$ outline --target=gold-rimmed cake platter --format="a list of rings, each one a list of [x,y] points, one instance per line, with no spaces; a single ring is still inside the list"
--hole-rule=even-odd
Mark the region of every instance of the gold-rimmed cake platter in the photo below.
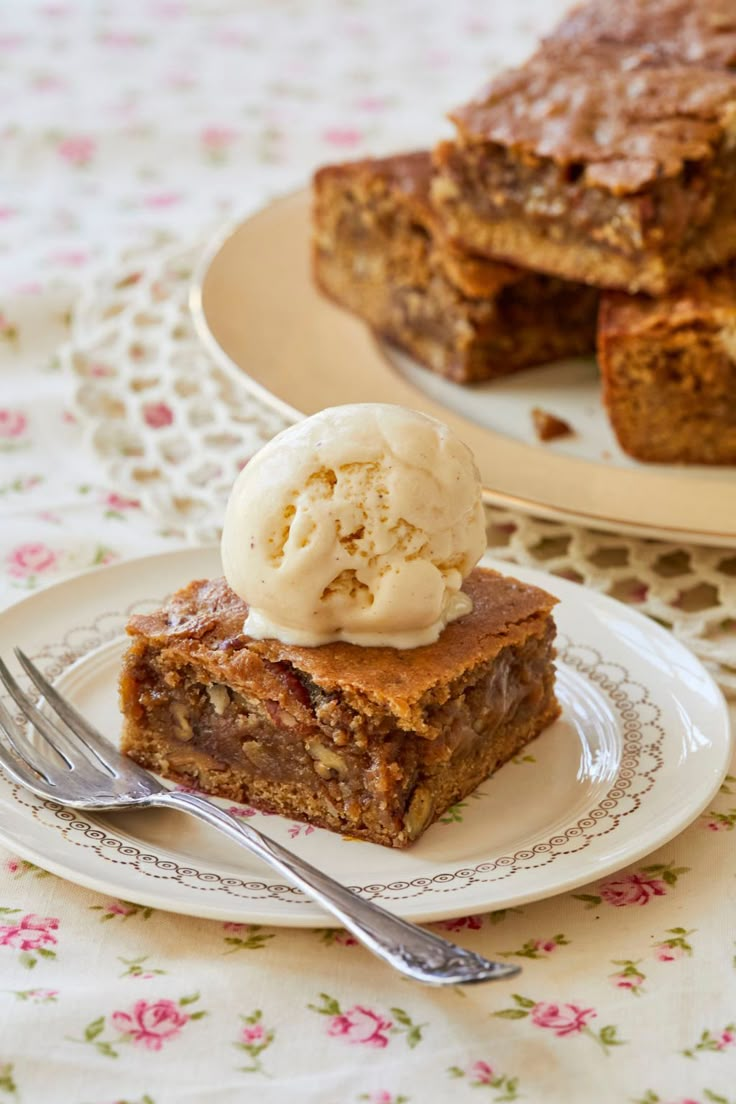
[[[219,235],[206,249],[192,286],[191,307],[198,334],[215,361],[266,404],[294,420],[328,406],[356,402],[392,402],[418,409],[448,423],[473,449],[481,474],[486,502],[548,518],[657,539],[731,547],[736,546],[736,468],[640,464],[627,457],[618,446],[602,408],[596,364],[592,358],[563,361],[471,387],[454,384],[422,368],[374,337],[365,325],[324,298],[313,285],[310,268],[309,193],[302,191],[286,196]],[[536,439],[530,413],[535,405],[565,419],[576,430],[571,437],[543,444]]]

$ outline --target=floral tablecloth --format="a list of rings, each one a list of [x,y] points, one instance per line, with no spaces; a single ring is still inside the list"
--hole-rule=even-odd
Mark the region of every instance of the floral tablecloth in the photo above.
[[[74,887],[0,847],[0,1102],[173,1104],[185,1101],[416,1104],[454,1100],[736,1104],[736,766],[712,806],[687,832],[639,865],[575,893],[505,912],[463,917],[436,926],[468,946],[524,965],[520,979],[461,991],[428,991],[396,978],[340,931],[296,931],[178,917]],[[72,406],[73,382],[60,357],[80,287],[121,249],[164,231],[190,239],[235,211],[248,210],[305,181],[311,168],[326,160],[428,144],[447,130],[442,115],[500,66],[520,59],[563,9],[565,0],[520,0],[511,6],[432,0],[212,0],[25,3],[5,4],[0,27],[0,104],[3,151],[0,205],[0,601],[5,605],[85,567],[180,545],[183,535],[115,486],[103,484],[81,413]]]

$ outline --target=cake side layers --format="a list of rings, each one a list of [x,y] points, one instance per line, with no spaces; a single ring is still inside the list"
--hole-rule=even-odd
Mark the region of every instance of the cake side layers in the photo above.
[[[597,303],[596,293],[588,288],[468,253],[450,243],[429,202],[431,167],[429,153],[418,153],[325,167],[314,176],[314,277],[321,290],[437,373],[461,382],[489,379],[538,363],[592,351]]]
[[[192,584],[154,615],[132,619],[132,640],[121,679],[121,698],[125,722],[123,749],[141,764],[198,789],[386,845],[404,847],[555,718],[552,599],[544,592],[478,569],[468,580],[477,606],[472,614],[450,625],[436,644],[415,649],[414,663],[392,649],[367,649],[338,644],[312,649],[295,648],[268,641],[252,642],[238,634],[245,608],[222,581]]]
[[[557,43],[546,45],[525,64],[500,76],[469,103],[453,113],[458,139],[437,147],[432,197],[450,235],[467,249],[600,286],[660,294],[696,271],[722,264],[736,254],[736,74],[612,43],[581,41],[576,52],[571,39],[563,51]]]
[[[736,465],[736,265],[691,280],[679,290],[657,300],[611,292],[602,297],[598,338],[598,353],[605,405],[622,449],[638,459],[648,461]]]

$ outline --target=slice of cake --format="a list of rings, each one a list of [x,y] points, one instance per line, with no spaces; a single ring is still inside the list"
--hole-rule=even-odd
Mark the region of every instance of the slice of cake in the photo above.
[[[635,458],[646,461],[736,465],[736,264],[690,280],[679,290],[659,299],[610,292],[603,297],[599,322],[598,351],[604,401],[621,447]]]
[[[470,451],[442,422],[391,404],[355,404],[323,410],[274,437],[241,471],[231,491],[223,526],[222,557],[225,579],[191,582],[156,613],[133,618],[128,629],[133,638],[122,672],[123,750],[142,765],[201,790],[387,846],[405,847],[559,715],[555,695],[553,597],[537,588],[475,566],[487,543],[479,477]]]
[[[475,569],[463,588],[473,601],[473,612],[449,624],[435,643],[407,650],[336,643],[310,648],[245,637],[241,631],[248,609],[222,579],[191,583],[154,614],[133,617],[128,629],[133,641],[125,659],[121,682],[121,700],[125,721],[122,749],[140,764],[187,786],[380,844],[402,848],[413,841],[452,804],[462,799],[559,715],[554,690],[552,597],[543,591],[487,570]]]
[[[498,76],[474,100],[452,113],[457,139],[437,145],[432,196],[450,236],[468,250],[598,286],[657,295],[668,291],[696,272],[726,263],[736,252],[736,73],[616,43],[570,37],[563,46],[551,40],[523,65]],[[654,22],[646,30],[647,43],[655,33]],[[618,5],[610,4],[613,19],[618,17]]]
[[[324,293],[368,322],[374,329],[439,374],[463,383],[491,379],[529,366],[593,351],[598,294],[593,289],[490,260],[450,245],[429,202],[431,167],[428,151],[323,167],[314,178],[314,231],[313,264],[315,280]]]

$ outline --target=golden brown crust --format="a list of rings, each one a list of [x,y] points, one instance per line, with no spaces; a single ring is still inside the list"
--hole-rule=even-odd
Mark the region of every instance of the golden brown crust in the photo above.
[[[314,175],[314,184],[318,189],[331,179],[351,179],[364,174],[372,179],[382,178],[387,185],[398,188],[406,195],[416,198],[419,203],[427,204],[431,171],[431,166],[427,150],[405,152],[381,158],[365,158],[326,165],[317,169]]]
[[[399,192],[414,205],[416,216],[423,222],[434,222],[435,218],[429,203],[429,191],[431,179],[431,163],[427,151],[413,151],[380,158],[366,158],[322,166],[314,173],[313,184],[316,194],[335,181],[343,185],[350,183],[369,185],[382,184],[387,190]]]
[[[558,48],[562,51],[577,50],[586,45],[606,43],[629,47],[650,58],[671,58],[683,62],[707,65],[717,68],[736,68],[736,8],[731,0],[600,0],[591,0],[573,9],[544,41],[545,49]]]
[[[455,143],[441,143],[436,150],[432,199],[454,240],[471,251],[592,285],[660,295],[693,273],[723,264],[736,254],[736,23],[734,0],[593,0],[572,12],[526,63],[499,76],[474,99],[451,114],[458,133]]]
[[[679,327],[706,325],[724,326],[736,320],[736,265],[731,265],[691,277],[677,289],[657,298],[610,292],[601,297],[598,326],[599,337],[645,334],[669,334]]]
[[[514,150],[518,156],[531,156],[565,164],[578,163],[583,166],[583,182],[621,195],[637,193],[663,177],[677,176],[687,163],[711,160],[736,122],[736,74],[673,62],[629,67],[630,57],[615,46],[594,45],[586,52],[566,57],[564,66],[558,52],[541,50],[523,66],[500,75],[475,99],[451,114],[464,142],[489,142]]]
[[[363,648],[340,642],[309,649],[272,640],[253,641],[241,633],[248,606],[231,591],[224,579],[192,581],[156,613],[133,616],[128,626],[129,635],[144,639],[158,648],[169,646],[189,650],[199,662],[205,654],[216,655],[224,681],[247,681],[249,667],[256,659],[259,675],[264,664],[289,663],[310,677],[325,691],[336,689],[358,693],[398,714],[412,706],[440,685],[446,685],[480,663],[491,661],[505,645],[521,642],[528,636],[541,632],[557,599],[540,589],[483,568],[475,568],[462,588],[472,597],[475,606],[469,615],[449,624],[436,643],[399,652],[392,648]],[[274,690],[278,689],[278,675],[273,675]]]

